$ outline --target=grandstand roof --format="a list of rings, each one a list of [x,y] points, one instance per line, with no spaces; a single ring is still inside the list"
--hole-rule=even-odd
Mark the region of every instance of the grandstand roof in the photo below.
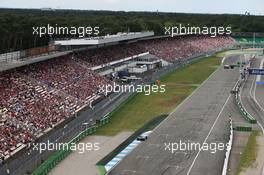
[[[115,35],[111,35],[96,37],[87,38],[75,39],[63,40],[59,40],[55,41],[54,45],[62,45],[66,46],[75,45],[96,45],[109,43],[122,41],[136,39],[146,37],[154,36],[154,32],[152,31],[148,31],[146,32],[125,33],[118,33]]]

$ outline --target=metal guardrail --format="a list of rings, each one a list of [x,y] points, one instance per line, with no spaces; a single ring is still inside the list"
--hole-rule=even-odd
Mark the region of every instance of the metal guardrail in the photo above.
[[[236,91],[237,93],[235,94],[235,98],[236,104],[239,110],[239,111],[245,120],[246,120],[251,124],[255,124],[257,123],[256,119],[247,112],[244,108],[241,102],[240,101],[240,97],[239,99],[240,93],[239,95],[241,85],[241,81],[236,87]]]
[[[58,164],[69,155],[72,151],[69,148],[57,151],[35,170],[32,174],[33,175],[46,175]],[[96,125],[86,129],[82,132],[80,133],[69,142],[66,144],[70,145],[75,144],[79,142],[84,138],[87,136],[92,134],[96,132],[97,128],[102,126],[108,123],[111,116],[107,115],[101,119],[99,123],[99,124]]]
[[[72,151],[70,150],[64,150],[60,151],[57,151],[50,157],[41,164],[38,168],[33,171],[32,175],[46,175],[58,164],[69,155]],[[110,121],[111,117],[114,113],[116,111],[120,108],[128,101],[132,98],[134,97],[135,93],[133,93],[124,101],[119,105],[112,111],[101,118],[100,123],[95,126],[91,128],[87,128],[87,129],[76,136],[69,142],[67,143],[69,144],[73,143],[77,143],[87,136],[92,134],[95,133],[97,128],[102,126],[106,124]],[[155,79],[157,79],[174,70],[185,66],[185,64],[188,64],[199,60],[207,55],[207,56],[212,55],[216,52],[225,50],[224,48],[216,51],[205,54],[196,55],[196,56],[188,58],[187,60],[182,63],[178,64],[173,64],[172,66],[166,67],[166,69],[161,70],[155,74],[150,78]]]

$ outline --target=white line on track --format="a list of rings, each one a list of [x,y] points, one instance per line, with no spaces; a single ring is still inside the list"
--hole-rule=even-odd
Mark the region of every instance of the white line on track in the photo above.
[[[222,60],[222,64],[223,64],[226,58],[225,56]]]
[[[255,83],[253,94],[253,96],[251,96],[256,103],[263,112],[264,112],[264,109],[263,108],[258,101],[256,97],[256,86],[257,86]]]
[[[152,133],[149,135],[155,134],[153,133],[157,134],[159,134],[154,131],[156,130],[167,120],[171,117],[168,117],[171,115],[181,106],[188,101],[188,99],[192,97],[194,93],[198,91],[214,74],[216,74],[217,71],[221,69],[221,65],[219,65],[219,67],[205,80],[201,83],[199,87],[198,87],[187,97],[169,114],[170,115],[166,117],[161,123],[154,128]],[[112,171],[109,171],[105,174],[107,175]],[[114,169],[115,165],[114,167],[110,170]]]
[[[262,59],[260,65],[259,69],[262,69],[262,67],[263,69],[264,59]],[[256,80],[257,82],[261,81],[261,75],[257,75],[257,79]]]
[[[255,93],[256,95],[256,86],[257,86],[255,82],[254,93],[253,99],[255,102],[264,113],[264,110],[257,100],[256,97]],[[261,127],[262,131],[263,135],[264,133],[264,129],[262,125],[258,122],[257,122],[260,127]],[[263,165],[262,171],[262,175],[264,175],[264,167]],[[254,81],[253,82],[254,84]]]
[[[158,126],[157,125],[153,131],[153,133],[155,133],[154,130],[160,127],[160,125],[170,118],[171,117],[168,117],[171,115],[181,106],[188,101],[188,99],[192,97],[194,93],[200,89],[215,73],[216,75],[216,72],[220,70],[223,64],[226,59],[226,57],[223,57],[222,61],[221,61],[222,63],[209,77],[200,84],[200,86],[199,86],[187,97],[170,113],[169,116],[168,115]]]
[[[264,108],[260,105],[256,97],[256,89],[257,85],[255,82],[253,94],[253,99],[262,111],[264,112]],[[252,96],[251,95],[251,97],[252,97]]]
[[[231,96],[231,94],[230,94],[224,104],[216,119],[213,124],[211,128],[204,141],[203,142],[203,143],[207,143],[206,142],[210,135],[214,127],[223,111]],[[187,173],[187,175],[189,175],[191,171],[191,170],[193,167],[195,163],[195,162],[199,155],[201,151],[201,150],[200,148],[192,163]]]
[[[171,115],[177,110],[179,109],[177,108],[181,108],[179,107],[186,103],[186,100],[187,102],[189,98],[190,99],[203,85],[216,73],[219,69],[220,71],[221,65],[219,65],[219,67],[205,80],[201,83],[199,87],[198,87],[188,96],[169,114],[169,116],[166,117],[162,122],[155,127],[152,134],[156,133],[157,134],[155,131],[157,129],[167,120],[171,117],[168,117]]]
[[[213,124],[211,128],[210,129],[210,130],[205,139],[203,142],[203,143],[207,143],[206,142],[215,126],[219,118],[223,111],[231,96],[231,94],[230,94],[224,104],[218,115]],[[201,151],[201,150],[200,148],[194,159],[187,173],[187,175],[189,175],[191,171],[191,170],[193,167],[196,161],[196,160],[198,157]],[[237,81],[235,86],[237,85],[238,81]],[[220,65],[219,69],[221,67]],[[209,80],[209,77],[208,78]]]
[[[152,133],[149,135],[155,134],[159,134],[154,131],[157,130],[164,122],[170,118],[169,116],[173,114],[179,107],[186,103],[186,101],[192,97],[206,82],[215,74],[216,74],[216,72],[220,70],[225,59],[224,57],[222,60],[222,64],[220,65],[219,66],[208,78],[201,83],[199,87],[198,87],[187,97],[169,114],[170,115],[166,117],[159,125],[154,128]],[[221,111],[219,112],[223,111],[223,109],[231,96],[230,94],[229,96]],[[107,174],[111,173],[110,172],[110,171],[106,173]],[[213,125],[211,129],[212,130],[214,126]],[[216,120],[218,119],[220,115],[219,115]],[[215,125],[216,121],[215,121],[214,125]],[[209,134],[210,136],[210,132],[211,132],[210,130]],[[130,169],[129,171],[131,171]],[[207,138],[206,139],[207,141]],[[198,158],[198,155],[197,156]],[[194,165],[194,162],[193,163]]]
[[[264,110],[257,100],[256,97],[256,85],[255,81],[256,83],[256,78],[254,78],[252,82],[249,94],[250,96],[257,105],[258,105],[260,109],[264,112]],[[257,123],[260,127],[261,128],[263,135],[264,133],[264,128],[261,123],[257,121]],[[240,99],[242,106],[244,106],[242,102],[241,96]],[[246,112],[250,114],[247,110]],[[243,86],[241,89],[243,89],[244,85]],[[244,109],[246,110],[245,106]]]
[[[254,85],[256,79],[254,78],[252,82],[251,87],[249,93],[250,97],[255,101],[256,104],[257,102],[255,100],[254,96],[256,95],[252,94],[252,91],[254,88],[253,89]],[[241,95],[240,95],[239,98],[242,106],[246,112],[252,116],[253,116],[250,112],[249,113],[243,103]],[[257,120],[257,123],[261,129],[263,134],[264,134],[264,129],[262,125]],[[244,83],[241,88],[241,93],[242,95],[242,93],[245,83]]]
[[[255,102],[264,113],[264,110],[257,100],[256,97],[256,85],[257,87],[256,83],[255,83],[253,99]],[[261,128],[264,135],[264,129],[262,125],[258,122],[258,124]],[[261,69],[263,67],[263,63],[264,59],[263,58],[260,66]],[[264,175],[264,165],[262,168],[262,175]],[[260,75],[258,78],[260,82]],[[252,98],[252,93],[250,94],[251,96]],[[256,79],[255,79],[256,81],[258,80]],[[254,84],[254,81],[253,82]]]
[[[249,94],[250,96],[259,107],[264,113],[264,110],[257,100],[256,97],[256,85],[257,87],[256,82],[258,78],[259,80],[258,76],[256,79],[255,76],[252,82]],[[260,122],[258,120],[257,123],[260,127],[262,131],[263,135],[264,133],[264,129]],[[264,167],[263,165],[262,171],[262,175],[264,175]],[[240,96],[240,100],[242,105],[243,107],[243,104]],[[263,61],[260,66],[261,67],[263,67]],[[252,90],[254,91],[252,95]],[[240,88],[243,89],[243,88],[244,87]],[[244,108],[246,111],[245,107]]]

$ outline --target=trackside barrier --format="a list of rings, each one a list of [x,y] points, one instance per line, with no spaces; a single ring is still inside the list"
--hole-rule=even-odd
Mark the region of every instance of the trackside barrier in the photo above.
[[[39,167],[31,174],[34,175],[46,175],[59,163],[65,158],[73,151],[69,149],[70,145],[75,144],[79,142],[84,138],[91,134],[95,133],[99,125],[100,126],[102,126],[108,123],[109,121],[109,116],[107,115],[101,119],[98,126],[91,126],[93,127],[88,128],[80,133],[69,142],[67,143],[69,146],[62,150],[57,151],[50,157]]]
[[[39,166],[32,174],[33,175],[46,175],[59,163],[71,153],[71,150],[60,150],[62,151],[57,151]],[[96,126],[89,128],[88,128],[84,131],[83,131],[70,141],[68,144],[74,143],[78,143],[81,140],[87,136],[92,134],[95,133],[97,128],[109,123],[111,116],[125,104],[134,97],[137,93],[132,93],[126,100],[119,105],[112,111],[104,116]],[[202,58],[204,58],[204,55],[201,54],[200,56],[193,56],[195,57],[189,59],[187,64],[192,63],[201,59]],[[159,73],[159,76],[157,77],[161,78],[162,76],[163,75],[169,73],[169,72],[181,67],[185,67],[187,65],[183,64],[177,67],[177,66],[168,71],[167,69],[164,73]],[[226,49],[224,48],[220,50],[217,51],[222,51]],[[211,55],[213,54],[212,52]]]
[[[33,175],[46,175],[58,164],[69,155],[72,151],[69,149],[65,149],[57,151],[39,166],[32,174]],[[97,125],[90,127],[86,129],[80,133],[69,142],[66,144],[70,145],[74,143],[75,144],[79,142],[84,138],[96,132],[97,128],[100,127],[101,127],[109,123],[110,119],[114,112],[123,106],[128,101],[135,96],[136,93],[133,93],[123,102],[116,108],[111,112],[107,114],[103,117],[100,120]]]
[[[47,175],[52,169],[53,168],[65,158],[72,152],[69,148],[71,144],[76,143],[77,143],[85,137],[96,132],[97,125],[92,127],[88,128],[79,134],[69,142],[67,143],[69,146],[62,150],[57,151],[48,159],[39,167],[31,174],[34,175]]]
[[[230,133],[228,145],[227,150],[225,156],[224,164],[222,172],[222,175],[227,175],[228,166],[229,158],[231,152],[233,140],[233,128],[232,119],[230,119]]]
[[[236,87],[237,94],[236,92],[235,97],[236,104],[239,110],[239,111],[245,120],[246,120],[251,124],[256,124],[257,122],[255,118],[253,117],[245,110],[240,101],[240,97],[239,99],[240,94],[239,94],[241,83],[238,83],[238,85]]]
[[[238,67],[239,66],[242,65],[246,65],[246,63],[244,62],[239,62],[241,61],[237,62]]]
[[[236,126],[235,129],[237,131],[247,132],[251,132],[252,131],[252,127],[250,126]]]
[[[58,164],[64,159],[73,151],[70,150],[65,149],[57,151],[36,169],[32,174],[33,175],[46,175]],[[83,131],[75,137],[69,142],[66,144],[70,145],[74,143],[76,143],[75,144],[79,142],[84,138],[91,134],[95,133],[98,127],[101,127],[109,123],[111,116],[119,109],[136,95],[138,93],[133,93],[123,102],[116,108],[112,111],[104,116],[98,123],[97,125],[86,129],[86,130]]]

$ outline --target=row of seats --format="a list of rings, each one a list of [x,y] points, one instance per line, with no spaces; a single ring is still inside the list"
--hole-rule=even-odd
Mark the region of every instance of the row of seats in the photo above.
[[[166,60],[172,62],[185,59],[188,57],[213,50],[217,48],[224,47],[234,44],[235,42],[232,38],[224,36],[214,38],[207,36],[182,36],[184,37],[152,39],[129,44],[123,44],[105,47],[81,52],[44,61],[4,72],[0,72],[0,144],[0,157],[8,155],[21,144],[26,144],[35,140],[37,136],[46,130],[52,128],[57,124],[70,117],[82,107],[90,104],[94,98],[100,96],[99,87],[107,84],[111,84],[111,81],[91,71],[90,67],[101,65],[145,52],[149,52],[158,57]]]
[[[94,96],[99,96],[99,86],[111,83],[109,80],[94,73],[86,67],[72,60],[70,56],[66,56],[57,58],[16,69],[0,73],[0,123],[1,127],[0,132],[0,157],[10,154],[10,150],[14,150],[19,145],[28,143],[34,140],[38,134],[42,133],[46,130],[52,128],[57,124],[69,117],[70,117],[83,106],[90,104]]]
[[[236,41],[232,38],[228,36],[219,36],[215,37],[205,36],[183,36],[179,37],[163,38],[140,41],[130,44],[123,44],[119,45],[109,46],[105,48],[93,49],[76,53],[72,56],[82,64],[84,64],[90,67],[101,65],[124,58],[130,57],[141,53],[148,52],[170,62],[174,62],[180,60],[203,53],[211,51],[217,48],[221,48],[229,46],[234,45]]]

